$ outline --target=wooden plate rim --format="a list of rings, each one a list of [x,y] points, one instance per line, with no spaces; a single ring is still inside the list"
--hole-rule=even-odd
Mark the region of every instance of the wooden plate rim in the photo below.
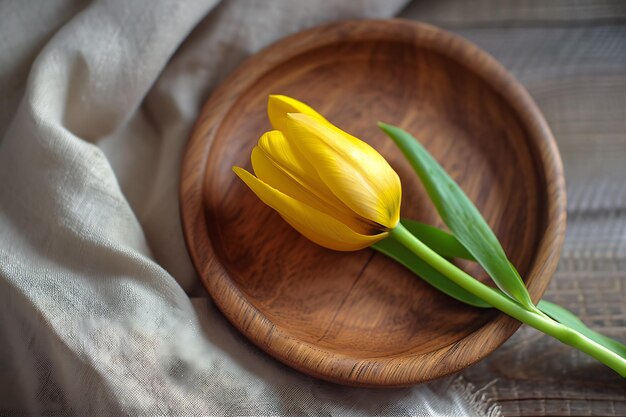
[[[230,322],[259,347],[281,361],[303,372],[332,382],[361,386],[407,386],[444,376],[458,371],[484,358],[508,339],[521,324],[502,314],[461,340],[436,351],[405,357],[388,357],[356,358],[330,351],[294,338],[277,327],[242,296],[239,289],[228,279],[228,275],[216,257],[207,233],[202,193],[209,151],[219,123],[239,96],[270,69],[300,54],[340,41],[388,40],[394,42],[410,42],[422,48],[428,48],[449,57],[477,75],[503,97],[516,113],[532,138],[538,154],[537,168],[541,169],[547,185],[547,226],[527,276],[529,291],[535,303],[541,298],[557,266],[563,242],[566,219],[566,195],[562,164],[555,140],[543,116],[525,88],[490,55],[472,43],[446,31],[427,24],[399,19],[344,21],[316,27],[284,38],[249,58],[216,89],[204,106],[197,120],[186,148],[181,171],[179,200],[184,236],[192,261],[206,288],[218,307]]]

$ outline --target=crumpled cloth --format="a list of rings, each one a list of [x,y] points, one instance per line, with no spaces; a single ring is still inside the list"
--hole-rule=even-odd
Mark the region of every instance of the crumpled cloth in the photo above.
[[[340,19],[394,16],[404,5],[404,0],[313,1],[123,0],[101,1],[49,0],[38,2],[7,0],[0,2],[0,265],[0,415],[157,416],[263,415],[342,416],[371,415],[452,416],[485,415],[488,411],[473,388],[455,378],[405,389],[379,390],[340,387],[305,376],[281,364],[251,345],[226,322],[206,295],[186,253],[179,217],[177,190],[182,153],[197,113],[214,87],[246,57],[283,36],[314,25]]]

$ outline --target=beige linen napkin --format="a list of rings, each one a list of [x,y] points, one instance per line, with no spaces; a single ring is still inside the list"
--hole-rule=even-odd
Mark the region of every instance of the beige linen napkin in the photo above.
[[[6,0],[0,3],[0,298],[0,415],[185,415],[328,415],[337,416],[382,415],[453,416],[484,415],[486,408],[478,405],[471,387],[452,379],[406,389],[380,391],[339,387],[310,378],[285,367],[252,346],[228,325],[203,292],[185,249],[178,212],[177,189],[182,153],[197,112],[213,88],[242,60],[274,40],[307,27],[339,19],[392,16],[403,6],[404,0],[316,1],[125,0],[84,2],[67,0],[26,1]]]

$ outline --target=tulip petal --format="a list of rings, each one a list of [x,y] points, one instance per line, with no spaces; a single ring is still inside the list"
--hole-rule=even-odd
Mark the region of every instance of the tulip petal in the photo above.
[[[258,146],[269,158],[299,181],[307,188],[313,191],[324,193],[327,199],[335,198],[334,195],[328,188],[317,173],[315,169],[285,137],[281,131],[273,130],[262,135],[258,142]]]
[[[334,217],[349,225],[355,231],[369,235],[374,230],[380,229],[380,226],[364,218],[356,213],[335,196],[318,174],[316,170],[304,156],[297,147],[292,145],[290,141],[279,131],[271,131],[266,133],[259,139],[258,147],[276,167],[297,182],[305,189],[316,197],[329,208],[320,211],[327,213],[333,213]],[[257,176],[262,180],[278,189],[283,190],[280,186],[273,186],[268,179],[272,174],[264,175],[257,172],[253,162],[253,167]],[[301,201],[306,200],[295,197]]]
[[[274,129],[285,132],[287,121],[287,113],[303,113],[324,120],[324,117],[308,105],[290,97],[282,95],[270,95],[268,99],[268,107],[267,109],[270,122]]]
[[[279,166],[258,147],[255,147],[252,152],[251,159],[254,172],[257,178],[274,188],[291,197],[329,215],[359,233],[370,235],[380,232],[373,224],[365,222],[355,213],[345,206],[339,209],[329,204],[304,186],[281,167]]]
[[[330,249],[342,251],[353,251],[367,247],[387,237],[388,232],[384,232],[373,235],[363,235],[352,230],[347,226],[334,218],[314,208],[287,195],[265,183],[242,168],[233,166],[233,170],[263,202],[275,210],[293,227],[303,235],[313,242]]]
[[[309,191],[295,179],[278,166],[257,146],[253,150],[251,156],[252,167],[257,178],[270,186],[299,201],[311,206],[316,209],[324,212],[328,212],[329,206],[323,203],[322,201]]]
[[[318,119],[302,113],[290,113],[288,117],[287,136],[293,143],[315,168],[321,179],[339,200],[361,216],[388,228],[393,228],[398,224],[401,198],[401,186],[399,177],[383,157],[369,145],[329,123],[320,123]]]

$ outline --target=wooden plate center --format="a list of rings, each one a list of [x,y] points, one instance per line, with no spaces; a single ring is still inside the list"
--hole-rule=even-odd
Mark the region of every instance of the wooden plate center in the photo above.
[[[529,269],[544,226],[541,216],[545,183],[538,177],[527,134],[513,110],[502,97],[473,72],[436,51],[401,42],[348,40],[302,53],[260,75],[228,111],[217,130],[208,161],[203,194],[209,239],[221,263],[245,298],[284,333],[302,341],[354,357],[382,357],[431,352],[451,344],[473,332],[493,318],[492,314],[465,306],[442,295],[392,261],[370,250],[344,254],[323,249],[303,238],[252,194],[230,169],[234,164],[250,169],[249,154],[261,134],[270,129],[265,111],[268,94],[286,94],[312,105],[336,125],[370,143],[386,157],[401,177],[403,188],[402,216],[442,225],[414,173],[391,142],[376,127],[377,120],[399,125],[417,136],[476,203],[501,240],[507,253],[523,274]],[[481,270],[470,266],[467,270],[485,279]]]

